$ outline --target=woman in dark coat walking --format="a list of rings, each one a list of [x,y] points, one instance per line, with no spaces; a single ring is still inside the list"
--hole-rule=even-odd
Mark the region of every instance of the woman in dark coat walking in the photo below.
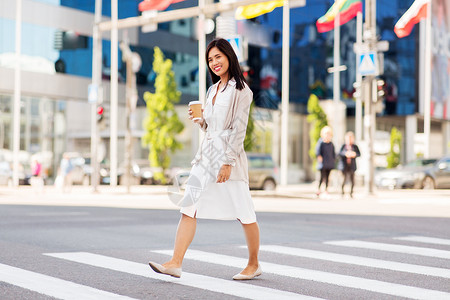
[[[356,163],[356,158],[360,156],[360,152],[358,146],[354,144],[354,133],[350,131],[345,134],[345,144],[343,144],[339,152],[340,162],[339,160],[338,169],[341,170],[344,178],[342,185],[342,195],[346,194],[345,193],[344,188],[348,177],[351,183],[350,197],[353,197],[354,179],[355,172],[357,168]]]
[[[321,129],[321,136],[316,147],[317,167],[321,174],[317,194],[318,197],[321,192],[321,186],[323,181],[325,184],[325,193],[327,193],[329,177],[331,170],[335,168],[335,160],[336,158],[334,145],[331,140],[332,140],[333,133],[331,127],[326,126]]]

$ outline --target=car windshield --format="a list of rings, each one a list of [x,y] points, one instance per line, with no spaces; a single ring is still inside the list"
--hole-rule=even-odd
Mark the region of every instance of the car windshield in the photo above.
[[[416,166],[425,166],[433,164],[436,162],[436,159],[416,159],[418,160],[414,160],[406,164],[405,166],[411,167]]]
[[[274,163],[271,157],[267,157],[261,156],[262,157],[254,156],[256,157],[249,156],[249,164],[251,168],[272,168],[274,167]]]

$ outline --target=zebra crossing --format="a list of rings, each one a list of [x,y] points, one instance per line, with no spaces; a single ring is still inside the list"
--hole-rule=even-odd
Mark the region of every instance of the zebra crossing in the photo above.
[[[304,293],[305,290],[295,289],[283,290],[278,283],[288,279],[296,281],[307,282],[357,291],[361,298],[367,298],[365,293],[387,297],[401,297],[409,299],[450,299],[450,257],[450,240],[432,237],[418,236],[398,236],[383,240],[383,242],[358,240],[325,241],[322,244],[326,250],[317,250],[279,245],[261,245],[261,258],[269,258],[260,262],[263,270],[263,276],[253,281],[242,282],[194,273],[184,270],[180,279],[154,273],[145,262],[141,263],[120,258],[86,252],[43,253],[44,256],[55,259],[55,264],[65,261],[146,278],[179,286],[212,292],[232,298],[237,297],[249,299],[326,299],[319,293]],[[51,297],[62,299],[132,299],[134,297],[119,294],[80,284],[0,263],[0,287],[2,282],[36,292]],[[435,284],[416,286],[413,281],[407,283],[370,277],[365,278],[360,271],[353,274],[342,274],[328,270],[320,270],[321,264],[314,268],[310,265],[304,266],[299,259],[312,259],[327,264],[335,264],[355,267],[366,270],[367,273],[382,272],[388,277],[393,274],[402,274],[414,276]],[[232,255],[189,249],[185,257],[185,261],[193,261],[207,267],[213,265],[220,268],[233,268],[233,272],[246,264],[247,258]],[[425,257],[429,260],[444,261],[444,264],[424,265],[416,263],[399,262],[388,256],[393,254],[398,259],[399,252],[408,262],[408,258]],[[152,250],[151,253],[170,256],[173,250]],[[276,257],[283,257],[292,264],[281,263]],[[378,253],[382,259],[360,253]],[[244,249],[237,249],[239,254]]]

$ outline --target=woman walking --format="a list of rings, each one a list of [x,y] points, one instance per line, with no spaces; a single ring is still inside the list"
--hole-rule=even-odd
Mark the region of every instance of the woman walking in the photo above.
[[[185,193],[182,201],[181,216],[176,233],[174,249],[172,259],[161,265],[154,262],[148,262],[152,269],[156,272],[180,278],[182,271],[182,262],[185,254],[194,237],[198,218],[225,220],[237,220],[241,223],[245,233],[249,256],[247,266],[238,274],[233,276],[233,280],[248,280],[260,275],[262,271],[258,261],[259,245],[259,230],[248,184],[248,164],[243,144],[246,133],[250,107],[253,95],[244,78],[234,51],[230,44],[226,40],[218,38],[212,41],[208,46],[206,52],[206,60],[211,78],[214,84],[208,90],[202,119],[195,121],[206,134],[204,139],[192,163],[193,167],[186,185]],[[191,110],[189,110],[190,119],[193,119]]]
[[[356,163],[356,158],[360,156],[360,151],[358,147],[354,142],[355,138],[353,132],[350,131],[345,134],[345,143],[341,147],[339,154],[340,159],[338,167],[342,172],[343,176],[342,191],[342,197],[345,193],[344,188],[348,177],[350,180],[351,186],[350,191],[350,195],[351,199],[353,196],[354,182],[355,172],[357,168]]]
[[[334,145],[332,142],[333,133],[331,127],[326,126],[321,129],[321,138],[317,144],[316,149],[317,165],[317,169],[320,170],[320,179],[317,192],[317,196],[319,196],[321,192],[321,186],[323,182],[325,185],[325,194],[329,193],[328,192],[328,187],[329,177],[331,170],[335,168],[335,161],[336,157]]]

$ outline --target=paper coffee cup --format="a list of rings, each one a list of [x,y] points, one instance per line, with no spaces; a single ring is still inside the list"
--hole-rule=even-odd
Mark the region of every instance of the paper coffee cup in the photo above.
[[[202,119],[202,103],[199,101],[191,101],[190,103],[189,101],[189,106],[192,112],[193,120],[198,120]]]

